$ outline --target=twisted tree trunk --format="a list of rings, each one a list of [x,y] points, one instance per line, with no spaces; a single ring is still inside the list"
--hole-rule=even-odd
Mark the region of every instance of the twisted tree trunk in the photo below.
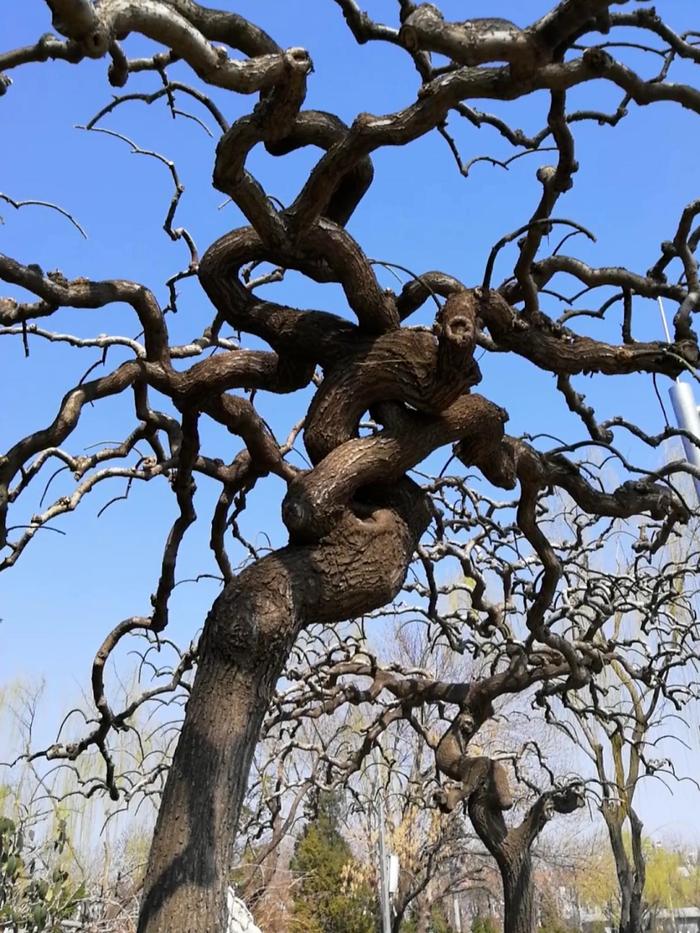
[[[582,788],[576,784],[543,793],[530,808],[519,825],[512,828],[507,827],[503,814],[502,776],[492,768],[490,774],[468,798],[469,815],[475,830],[496,861],[502,878],[504,905],[504,933],[534,933],[537,919],[532,864],[532,847],[537,837],[554,813],[570,813],[584,804]]]
[[[312,622],[331,623],[366,612],[391,600],[401,587],[413,551],[429,520],[424,494],[408,479],[383,495],[387,507],[368,508],[365,519],[346,511],[330,534],[316,546],[289,546],[254,563],[229,584],[215,603],[205,624],[199,665],[158,818],[144,889],[138,933],[171,933],[179,930],[202,933],[226,929],[226,896],[233,846],[250,764],[264,714],[295,637],[302,626]]]
[[[638,933],[642,930],[643,908],[643,898],[646,875],[646,867],[642,845],[643,824],[630,804],[627,811],[630,823],[631,845],[631,860],[623,839],[624,814],[616,807],[603,808],[603,813],[607,827],[616,868],[620,897],[619,933]]]
[[[233,577],[222,541],[228,509],[216,510],[212,523],[214,549],[227,584],[205,622],[197,673],[162,803],[145,882],[139,933],[223,930],[231,854],[251,758],[265,709],[297,633],[312,622],[331,624],[384,606],[397,594],[428,517],[424,496],[403,474],[441,446],[458,440],[457,457],[503,489],[521,485],[517,522],[545,570],[526,622],[534,638],[567,661],[567,689],[586,684],[593,662],[545,623],[561,574],[558,558],[537,522],[537,497],[552,484],[565,489],[585,512],[618,517],[647,513],[663,524],[658,540],[662,544],[676,521],[687,521],[687,507],[664,485],[635,481],[608,495],[587,482],[561,454],[545,455],[515,439],[503,440],[504,411],[469,390],[480,378],[472,353],[478,341],[493,351],[514,353],[558,377],[558,387],[594,437],[611,440],[567,380],[578,373],[679,373],[698,362],[697,340],[688,323],[697,301],[691,229],[697,202],[687,208],[673,245],[649,277],[614,268],[595,269],[557,252],[534,263],[542,238],[554,223],[584,228],[551,216],[558,197],[570,187],[576,167],[563,92],[584,82],[607,79],[639,104],[671,100],[700,113],[697,89],[661,80],[646,82],[596,47],[570,59],[563,54],[591,28],[609,29],[608,0],[563,1],[526,30],[497,19],[450,25],[430,4],[404,4],[401,30],[379,29],[351,3],[341,4],[349,24],[363,39],[390,39],[409,49],[424,80],[423,89],[405,109],[384,117],[361,112],[349,127],[332,114],[302,109],[312,60],[302,48],[283,50],[260,29],[235,13],[207,9],[192,0],[100,0],[47,0],[60,35],[0,56],[2,70],[53,57],[73,61],[110,55],[110,82],[122,87],[131,72],[185,62],[205,84],[241,93],[261,92],[256,107],[230,125],[210,100],[210,111],[222,129],[213,172],[214,186],[234,201],[249,223],[222,237],[200,258],[185,230],[171,227],[181,183],[166,220],[166,231],[189,242],[190,264],[216,311],[199,344],[226,351],[181,370],[162,310],[149,290],[129,282],[75,280],[0,256],[0,278],[39,297],[37,304],[1,299],[1,322],[27,334],[26,323],[63,307],[100,308],[117,301],[132,305],[144,335],[135,359],[67,393],[52,424],[18,442],[0,460],[0,544],[12,548],[3,564],[10,567],[46,517],[33,520],[21,546],[7,541],[5,515],[33,474],[32,458],[61,447],[89,402],[134,389],[139,430],[151,438],[157,467],[173,479],[181,513],[169,535],[152,618],[116,627],[110,646],[136,625],[156,632],[165,626],[179,543],[194,514],[192,473],[202,473],[223,483],[223,504],[272,471],[288,484],[282,514],[292,543]],[[449,110],[471,99],[512,100],[540,89],[553,93],[548,125],[559,151],[559,166],[539,172],[544,197],[531,221],[491,249],[480,289],[469,289],[439,272],[417,276],[396,295],[381,286],[370,259],[344,227],[372,181],[371,152],[404,144],[444,126]],[[542,796],[517,829],[507,830],[490,778],[474,790],[468,775],[482,782],[486,759],[465,764],[447,743],[447,774],[464,783],[476,829],[502,866],[509,930],[529,933],[534,923],[530,847],[552,809],[567,813],[575,800],[558,791]],[[571,274],[586,286],[623,288],[624,296],[667,297],[679,302],[673,343],[632,341],[628,311],[621,345],[604,343],[551,321],[538,306],[537,293],[558,273]],[[305,441],[312,468],[303,473],[290,466],[250,400],[232,390],[292,391],[308,387],[319,368],[324,377],[305,418]],[[355,319],[274,304],[251,288],[250,271],[262,262],[340,287]],[[325,151],[292,203],[281,210],[249,171],[248,156],[260,144],[275,156],[313,145]],[[242,439],[246,447],[231,464],[200,456],[197,423],[205,415]],[[526,233],[514,271],[498,291],[490,288],[496,254],[519,233]],[[400,324],[430,296],[446,296],[431,331],[402,328]],[[128,58],[120,43],[134,32],[166,49],[150,61]],[[98,675],[95,699],[101,719],[86,748],[120,725],[101,693]],[[260,339],[270,350],[247,350],[219,343],[223,325]],[[428,52],[439,52],[464,65],[507,62],[508,68],[432,69]],[[674,254],[684,261],[687,287],[664,285],[662,271]],[[147,394],[151,388],[167,397],[182,415],[182,422],[151,410]],[[495,626],[498,614],[476,589],[473,606]],[[359,438],[359,421],[368,410],[383,429]],[[531,676],[512,667],[507,672],[513,692]],[[61,497],[52,516],[75,506],[71,497]],[[693,58],[691,47],[678,36],[673,49]],[[146,479],[152,475],[140,462],[128,475]],[[73,460],[78,481],[87,468],[83,457]],[[74,758],[74,749],[62,748],[53,757]],[[100,650],[98,674],[111,649]],[[167,456],[157,434],[168,434]],[[0,96],[10,85],[0,72]]]

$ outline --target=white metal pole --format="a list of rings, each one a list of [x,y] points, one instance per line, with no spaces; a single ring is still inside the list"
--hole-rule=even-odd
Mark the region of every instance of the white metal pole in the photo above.
[[[385,817],[383,791],[379,788],[377,798],[379,841],[380,873],[380,901],[383,933],[391,933],[391,921],[387,856],[385,829]]]
[[[691,386],[679,379],[670,387],[669,392],[678,426],[690,433],[700,440],[700,419],[697,406]],[[682,441],[687,462],[700,470],[700,449],[688,437],[683,437]],[[700,500],[700,479],[694,476],[693,480],[696,492]]]
[[[461,912],[459,897],[456,893],[453,896],[453,905],[454,915],[455,929],[456,933],[462,933]]]
[[[660,297],[658,297],[657,300],[659,308],[662,325],[667,343],[671,343],[671,337],[666,318],[665,312],[662,301]]]
[[[677,378],[670,388],[669,393],[678,427],[693,435],[700,441],[700,418],[697,405],[692,388],[689,384]],[[700,448],[687,437],[683,437],[682,441],[687,462],[700,470]],[[667,342],[672,342],[661,298],[657,298],[663,327]],[[700,501],[700,478],[692,477],[698,501]]]

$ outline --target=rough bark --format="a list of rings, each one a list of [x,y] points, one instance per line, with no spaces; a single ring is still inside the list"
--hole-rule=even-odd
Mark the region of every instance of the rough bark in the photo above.
[[[700,114],[700,90],[663,79],[645,80],[600,48],[575,49],[581,35],[610,28],[609,0],[564,0],[526,29],[495,19],[449,23],[432,4],[402,3],[401,29],[379,27],[351,1],[338,1],[360,41],[379,38],[409,49],[423,79],[421,91],[394,115],[359,114],[349,127],[332,114],[302,110],[312,60],[304,49],[282,50],[262,31],[234,12],[210,10],[191,0],[47,0],[59,38],[48,36],[30,47],[0,54],[0,71],[34,61],[110,57],[109,80],[121,87],[132,72],[157,69],[172,94],[166,69],[178,59],[206,84],[242,94],[261,92],[256,108],[230,125],[213,104],[222,131],[213,172],[213,185],[231,198],[250,224],[220,237],[200,258],[191,244],[187,274],[196,275],[213,306],[213,320],[196,345],[222,351],[184,370],[172,365],[181,352],[170,344],[165,314],[149,289],[131,282],[75,280],[0,256],[0,279],[35,295],[35,304],[0,297],[0,324],[27,339],[27,326],[65,307],[98,309],[120,301],[134,309],[143,341],[121,341],[136,357],[67,393],[52,423],[17,442],[0,460],[0,545],[12,549],[0,566],[11,566],[39,528],[75,506],[92,486],[82,486],[26,525],[6,523],[10,506],[77,427],[86,404],[133,390],[139,426],[121,447],[130,455],[138,438],[148,437],[155,454],[121,475],[147,480],[157,473],[171,478],[180,512],[166,544],[153,615],[120,623],[99,650],[93,682],[99,724],[79,745],[52,748],[52,757],[70,758],[94,744],[104,752],[106,736],[129,717],[113,715],[104,696],[102,674],[108,654],[126,631],[164,629],[179,543],[193,517],[194,472],[222,482],[223,490],[212,523],[213,548],[227,584],[205,623],[199,665],[158,821],[145,887],[139,933],[218,930],[223,926],[227,874],[247,772],[265,708],[297,632],[314,622],[331,624],[385,606],[398,592],[429,516],[423,494],[403,475],[441,445],[457,441],[456,456],[502,489],[521,488],[516,522],[542,565],[543,573],[526,620],[533,640],[549,649],[545,671],[574,690],[590,681],[595,661],[546,624],[562,571],[538,520],[538,499],[552,485],[563,487],[584,511],[618,518],[647,513],[663,523],[659,540],[688,515],[675,493],[650,481],[625,483],[611,495],[586,482],[573,463],[502,435],[506,413],[469,389],[480,380],[473,348],[512,353],[557,376],[569,404],[595,432],[595,418],[566,380],[578,374],[660,373],[675,377],[698,362],[697,341],[688,323],[699,293],[691,223],[700,210],[695,201],[686,208],[672,245],[685,270],[685,282],[669,286],[661,275],[664,259],[649,276],[609,267],[594,269],[556,251],[537,261],[543,238],[556,223],[587,231],[551,215],[559,196],[571,187],[576,164],[569,122],[583,118],[565,111],[566,90],[602,79],[640,105],[668,100]],[[477,126],[488,122],[510,141],[534,153],[551,134],[560,164],[538,170],[543,196],[530,221],[491,250],[481,288],[469,288],[438,272],[413,277],[398,296],[380,285],[374,264],[344,227],[373,180],[370,154],[386,146],[402,146],[444,126],[453,108]],[[530,846],[552,811],[570,812],[575,798],[556,791],[541,797],[518,828],[508,830],[501,813],[511,802],[500,763],[466,753],[469,737],[491,711],[490,700],[545,678],[515,662],[491,678],[492,695],[465,704],[463,744],[441,743],[437,766],[459,783],[479,833],[502,866],[509,930],[530,933],[533,921]],[[587,287],[623,288],[629,296],[664,297],[680,303],[673,342],[633,342],[628,318],[621,345],[599,341],[552,320],[538,306],[538,292],[563,273]],[[232,499],[271,471],[287,482],[282,514],[292,543],[234,576],[222,542]],[[308,386],[320,367],[324,375],[306,415],[305,441],[312,465],[308,473],[290,466],[249,399],[228,395],[233,389],[289,392]],[[249,287],[250,269],[263,263],[339,286],[347,300],[348,317],[272,304]],[[259,144],[276,156],[314,145],[323,153],[290,205],[280,208],[248,170],[248,157]],[[552,94],[546,132],[531,140],[496,117],[477,113],[468,100],[515,100],[536,91]],[[197,423],[206,416],[223,425],[246,445],[230,465],[200,454]],[[446,298],[431,332],[401,327],[401,322],[435,292]],[[524,232],[514,272],[497,290],[489,287],[497,252]],[[149,59],[128,59],[120,44],[135,32],[165,49]],[[219,337],[223,325],[263,340],[271,349],[247,351]],[[102,460],[60,454],[78,481]],[[147,391],[167,396],[182,420],[151,410]],[[479,583],[473,594],[474,611],[496,623]],[[678,36],[665,34],[677,56],[693,57],[698,51]],[[382,430],[360,438],[358,424],[368,410]],[[440,52],[458,67],[432,68],[429,53]],[[27,528],[17,544],[6,536],[15,528]],[[10,81],[0,72],[0,96]],[[112,774],[105,786],[118,795]],[[174,217],[180,183],[168,219]]]
[[[620,933],[641,933],[644,908],[643,896],[646,876],[646,868],[642,845],[642,836],[643,824],[630,805],[628,813],[629,817],[631,842],[631,858],[625,845],[623,831],[624,822],[619,813],[603,810],[614,859],[620,894],[620,915],[618,929]]]
[[[469,815],[475,830],[496,861],[502,878],[504,902],[504,933],[534,933],[537,919],[532,868],[532,846],[543,828],[555,813],[570,813],[582,806],[584,802],[582,787],[576,783],[543,793],[530,808],[519,825],[509,828],[503,816],[502,789],[491,780],[485,780],[468,798]]]
[[[532,857],[529,849],[514,853],[512,857],[503,857],[498,862],[503,885],[504,903],[504,933],[533,933],[536,927],[536,917],[534,891],[532,872]]]
[[[504,933],[534,933],[535,927],[534,896],[531,855],[530,848],[534,839],[516,830],[509,830],[497,802],[485,783],[469,797],[469,815],[474,828],[484,844],[495,858],[502,878],[504,906]]]
[[[232,863],[232,846],[246,786],[246,780],[259,731],[273,688],[281,669],[280,658],[273,658],[253,671],[246,671],[211,656],[199,666],[178,746],[165,791],[153,840],[141,909],[138,931],[207,930],[226,930],[227,869]]]
[[[364,519],[347,510],[326,539],[310,547],[289,546],[254,563],[229,584],[216,601],[205,624],[199,666],[160,811],[144,886],[139,933],[159,933],[186,929],[194,933],[224,929],[225,895],[239,814],[256,739],[275,684],[299,628],[311,622],[333,623],[371,610],[390,601],[402,585],[410,558],[429,519],[423,492],[407,479],[382,496],[387,507],[368,509]]]

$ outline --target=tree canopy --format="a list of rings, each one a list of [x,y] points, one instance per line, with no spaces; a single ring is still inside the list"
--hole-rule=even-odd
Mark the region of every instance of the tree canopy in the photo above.
[[[185,0],[46,0],[53,31],[0,51],[0,108],[32,69],[69,66],[76,80],[111,84],[113,96],[83,125],[162,165],[172,186],[162,229],[186,253],[185,265],[162,282],[43,266],[28,249],[0,254],[0,334],[42,371],[59,361],[61,391],[46,373],[41,406],[10,379],[5,398],[22,412],[0,460],[0,570],[10,570],[95,492],[111,488],[100,511],[160,485],[172,496],[153,594],[97,635],[90,683],[94,714],[79,731],[27,754],[70,768],[83,753],[97,752],[102,770],[80,786],[127,802],[162,786],[162,799],[144,883],[139,932],[222,929],[238,830],[258,740],[278,729],[291,749],[299,724],[338,708],[371,705],[376,713],[342,759],[317,740],[315,775],[298,783],[328,786],[359,771],[387,728],[400,720],[422,737],[434,760],[434,773],[411,776],[427,790],[423,802],[449,813],[461,804],[502,873],[506,933],[531,933],[536,920],[531,849],[549,819],[583,807],[588,787],[579,776],[558,775],[535,750],[541,780],[533,781],[511,757],[475,746],[508,697],[526,698],[548,723],[572,733],[571,718],[607,725],[621,749],[635,748],[634,776],[674,770],[672,763],[652,761],[647,733],[621,737],[628,710],[611,698],[610,674],[678,711],[694,696],[696,539],[675,550],[676,538],[693,519],[696,468],[686,455],[660,458],[668,442],[685,441],[692,461],[700,443],[688,430],[643,419],[632,397],[639,386],[697,377],[699,203],[690,178],[666,231],[643,230],[644,200],[655,180],[629,191],[631,225],[646,249],[597,256],[588,213],[605,226],[605,196],[581,219],[565,210],[593,133],[619,132],[639,119],[642,140],[663,134],[668,107],[693,126],[700,111],[698,29],[628,0],[561,0],[515,22],[492,15],[463,20],[463,10],[401,0],[369,14],[353,0],[327,0],[345,26],[344,41],[403,63],[392,111],[378,114],[371,97],[346,120],[334,104],[305,105],[317,84],[312,48],[282,45],[252,18]],[[374,205],[374,177],[434,136],[452,161],[426,164],[402,196],[410,204],[433,177],[456,167],[461,182],[481,160],[508,171],[513,161],[536,188],[515,202],[520,216],[481,246],[479,263],[426,263],[419,249],[417,269],[391,250],[401,208]],[[214,134],[216,149],[198,170],[238,213],[201,237],[179,220],[184,189],[176,161],[113,127],[138,102]],[[112,756],[116,735],[133,727],[139,708],[173,698],[187,706],[171,759],[121,773]],[[183,645],[169,637],[182,557],[192,539],[211,553],[220,590]],[[416,667],[379,657],[366,627],[388,608],[425,631],[428,651]],[[467,207],[424,212],[425,240],[481,239],[488,224]],[[108,662],[125,644],[137,644],[150,681],[116,704],[106,674]],[[538,394],[524,424],[507,432],[509,397],[536,383],[568,415],[563,436],[551,431]],[[276,547],[249,540],[240,528],[249,499],[259,494],[280,518],[285,535]],[[19,212],[42,206],[82,233],[81,220],[61,204],[7,194],[2,201]],[[438,645],[479,664],[451,680],[434,662]],[[268,184],[262,153],[290,169],[281,200]],[[651,330],[648,313],[659,300],[671,310],[670,330]],[[602,415],[581,390],[583,376],[593,376],[608,412]],[[341,859],[341,841],[317,827],[305,834],[306,846],[323,841]],[[67,350],[92,354],[75,380],[65,363]],[[104,224],[113,269],[126,240]],[[598,775],[617,807],[628,790]],[[112,170],[101,182],[105,188],[126,188]],[[371,233],[355,219],[372,204]],[[39,119],[27,127],[48,151]],[[485,138],[509,154],[482,155]],[[193,539],[198,515],[206,516],[207,533]],[[65,172],[87,176],[87,158]],[[143,222],[138,203],[129,217],[134,228]]]

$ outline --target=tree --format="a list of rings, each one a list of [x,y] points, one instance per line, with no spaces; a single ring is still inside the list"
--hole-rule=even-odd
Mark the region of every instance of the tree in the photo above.
[[[13,567],[38,532],[79,505],[91,490],[116,477],[132,484],[167,478],[179,512],[167,537],[151,607],[116,624],[97,651],[91,680],[98,721],[77,743],[51,745],[50,758],[69,761],[93,746],[104,756],[106,790],[119,796],[109,745],[111,733],[127,726],[142,696],[120,711],[112,708],[103,685],[106,659],[125,636],[146,631],[156,643],[166,626],[181,542],[195,519],[195,481],[220,484],[211,519],[211,541],[224,586],[207,617],[198,649],[183,655],[174,683],[198,661],[180,737],[169,771],[147,868],[139,931],[223,929],[226,893],[241,805],[260,727],[295,638],[312,623],[329,626],[383,607],[398,594],[432,515],[428,493],[406,474],[443,446],[454,443],[457,460],[501,491],[520,488],[505,526],[517,528],[530,552],[503,571],[504,602],[496,608],[477,572],[470,624],[496,637],[520,595],[527,605],[524,636],[499,642],[502,662],[483,683],[460,694],[462,740],[490,719],[492,698],[542,685],[541,701],[588,685],[616,646],[594,644],[565,620],[567,570],[547,533],[546,499],[552,486],[563,489],[591,521],[649,516],[651,539],[639,546],[656,551],[690,511],[671,481],[686,465],[649,468],[648,452],[677,431],[651,435],[623,416],[601,423],[570,380],[580,374],[677,376],[696,367],[699,346],[690,322],[698,301],[696,200],[688,204],[648,273],[610,264],[595,267],[562,249],[575,233],[592,238],[587,228],[555,211],[577,172],[574,131],[581,120],[616,126],[635,105],[676,104],[697,115],[700,99],[683,66],[699,62],[692,34],[676,32],[651,9],[615,11],[611,0],[563,0],[524,29],[501,19],[449,22],[435,6],[400,0],[394,26],[376,23],[351,0],[335,0],[357,42],[387,43],[404,51],[420,75],[419,90],[406,87],[404,108],[383,117],[361,112],[349,127],[332,113],[303,109],[313,63],[306,49],[280,49],[275,40],[237,13],[209,10],[192,1],[47,0],[55,31],[31,45],[0,53],[0,90],[29,63],[110,58],[109,82],[120,89],[137,73],[155,72],[162,83],[137,99],[152,103],[189,95],[219,127],[213,185],[236,204],[248,222],[218,237],[201,256],[187,230],[173,225],[183,185],[168,161],[175,188],[164,229],[189,249],[188,268],[169,280],[169,310],[146,284],[117,279],[99,281],[44,271],[29,258],[0,257],[0,276],[13,295],[0,301],[3,334],[101,350],[104,374],[80,380],[58,403],[55,416],[43,429],[25,431],[0,460],[1,569]],[[405,147],[436,129],[445,137],[463,174],[469,174],[445,122],[453,113],[475,127],[491,126],[519,155],[553,147],[555,164],[539,167],[540,200],[519,227],[492,247],[479,280],[466,283],[443,271],[420,270],[395,292],[382,287],[378,269],[346,226],[373,181],[372,155],[387,147]],[[480,380],[476,347],[497,358],[502,353],[552,374],[565,403],[585,427],[585,442],[615,452],[616,431],[648,448],[639,467],[625,457],[626,479],[610,493],[592,467],[575,463],[581,440],[546,451],[504,432],[505,409],[471,390]],[[285,484],[281,513],[290,541],[236,571],[224,544],[254,486],[271,473]],[[252,175],[247,158],[258,145],[279,158],[311,145],[323,152],[289,206],[278,204]],[[338,284],[352,317],[273,302],[261,288],[293,271],[314,282]],[[121,398],[133,423],[124,440],[88,454],[68,451],[89,406],[100,407]],[[279,444],[256,406],[257,393],[298,393],[309,469],[285,459],[300,427]],[[81,337],[58,329],[63,308],[106,309],[117,303],[132,309],[141,336]],[[195,274],[213,309],[202,334],[181,344],[171,338],[166,312],[177,306],[177,283]],[[635,313],[640,300],[661,297],[676,306],[673,335],[666,341],[640,339]],[[506,102],[530,98],[550,101],[544,129],[530,136],[501,117]],[[73,488],[36,512],[30,499],[36,477],[49,475],[56,462],[76,480]],[[569,101],[595,82],[623,97],[614,112],[572,109]],[[255,108],[230,124],[212,97],[217,90],[261,96]],[[211,422],[243,440],[243,450],[226,462],[205,448]],[[585,327],[620,306],[620,338]],[[645,78],[637,56],[654,40],[661,71]],[[404,324],[426,301],[439,306],[431,328]],[[517,241],[516,261],[499,285],[495,275],[505,246]],[[515,901],[507,930],[531,929],[532,918]],[[527,590],[511,591],[513,569],[537,568]],[[156,42],[158,51],[134,58],[132,35]],[[170,71],[179,61],[196,75],[197,87],[185,85]],[[87,125],[91,128],[132,96],[122,93]],[[592,311],[577,302],[600,287],[600,305]],[[499,102],[496,116],[473,108],[482,98]],[[575,300],[565,299],[559,283],[574,282]],[[551,249],[547,236],[556,230],[563,239]],[[239,346],[237,332],[252,342],[252,349]],[[452,760],[458,772],[468,753]],[[557,299],[567,308],[555,317]]]
[[[146,813],[147,799],[139,796],[139,816],[126,810],[124,803],[110,811],[100,795],[90,793],[93,764],[85,755],[74,766],[42,769],[41,758],[33,761],[34,731],[40,728],[45,700],[40,686],[18,680],[0,693],[0,734],[13,737],[15,747],[27,750],[13,769],[2,769],[8,783],[0,783],[0,918],[14,929],[62,931],[70,923],[89,932],[122,933],[135,930],[141,884],[152,833],[154,815]],[[140,736],[136,730],[124,732],[112,750],[115,765],[124,780],[124,799],[129,797],[128,784],[138,770],[144,776],[143,756],[153,752],[157,742],[149,742],[145,728]]]
[[[688,637],[695,619],[697,595],[692,522],[684,545],[674,544],[662,550],[659,558],[668,578],[676,583],[659,601],[652,594],[658,575],[632,569],[636,588],[642,587],[645,593],[643,614],[637,619],[632,615],[625,623],[620,613],[612,632],[617,643],[643,635],[647,641],[644,672],[615,660],[591,693],[583,689],[567,703],[567,719],[560,726],[590,758],[600,787],[598,804],[605,823],[614,860],[619,890],[619,933],[635,933],[642,928],[645,902],[646,857],[642,822],[634,801],[640,782],[649,777],[678,777],[671,759],[659,754],[671,740],[682,741],[675,718],[697,697],[685,680],[695,666],[696,652]],[[591,584],[598,574],[591,569]],[[618,580],[625,575],[618,571]]]
[[[645,837],[642,842],[645,867],[645,880],[641,929],[654,928],[660,910],[673,910],[686,907],[693,908],[697,905],[699,872],[696,847],[668,845]],[[577,875],[576,882],[581,903],[589,907],[603,912],[610,928],[619,923],[622,905],[622,899],[617,877],[617,868],[612,848],[600,849],[600,836],[595,842],[595,850]],[[631,848],[631,838],[627,834],[623,842],[627,848]]]
[[[548,890],[540,900],[539,909],[539,918],[538,933],[573,933],[574,928],[567,923],[561,916],[557,906],[556,899],[552,896],[552,892]]]
[[[350,848],[340,832],[338,816],[338,799],[330,795],[321,795],[314,819],[307,824],[296,844],[290,867],[298,879],[295,892],[291,928],[294,933],[309,931],[316,933],[373,933],[376,927],[377,904],[371,886],[358,875]]]
[[[693,696],[686,684],[673,678],[692,663],[697,620],[693,608],[693,588],[680,586],[687,575],[687,565],[662,554],[653,564],[641,559],[622,570],[592,567],[592,556],[607,549],[619,551],[621,530],[611,526],[604,534],[587,527],[589,520],[563,504],[561,513],[549,518],[573,533],[556,544],[567,564],[566,602],[555,607],[565,613],[573,637],[598,657],[598,671],[588,688],[572,693],[568,667],[557,653],[549,654],[519,638],[517,605],[531,601],[529,562],[514,567],[508,526],[501,540],[494,530],[494,503],[484,502],[483,520],[490,536],[470,535],[464,545],[463,498],[476,498],[459,477],[448,478],[451,499],[441,495],[440,529],[435,541],[426,542],[416,563],[431,568],[424,584],[415,569],[409,588],[416,601],[391,606],[390,615],[426,624],[425,650],[404,654],[395,628],[387,663],[369,650],[363,630],[322,635],[312,630],[298,644],[288,678],[293,683],[276,696],[268,740],[289,755],[296,745],[308,752],[314,745],[304,726],[338,714],[346,705],[359,709],[355,719],[340,720],[341,728],[321,733],[315,777],[336,784],[351,781],[366,765],[369,754],[379,745],[392,777],[386,796],[405,804],[396,823],[410,817],[412,806],[439,831],[434,835],[413,824],[409,835],[419,868],[414,891],[405,874],[399,887],[397,918],[443,866],[463,871],[458,832],[450,837],[449,823],[441,824],[428,811],[436,803],[448,813],[465,801],[473,827],[497,863],[502,876],[506,930],[533,930],[539,912],[532,853],[541,831],[554,815],[571,813],[583,805],[586,780],[570,773],[557,781],[553,769],[561,765],[549,754],[525,710],[507,708],[508,694],[529,692],[533,707],[544,707],[549,722],[564,729],[564,715],[586,730],[588,719],[599,719],[622,732],[636,723],[612,685],[623,670],[622,696],[644,689],[650,716],[661,696],[678,705]],[[466,646],[478,664],[455,664],[459,644],[472,610],[459,602],[467,591],[458,577],[451,582],[441,563],[458,555],[466,579],[478,582],[480,566],[508,579],[511,610],[508,620],[500,619],[499,634],[470,630]],[[658,770],[660,765],[647,758],[641,738],[632,734],[632,760]],[[484,748],[484,734],[498,715],[497,742]],[[518,739],[508,748],[507,723],[510,716]],[[407,724],[422,742],[398,738]],[[470,526],[479,525],[479,506],[470,514]],[[443,650],[429,647],[441,637],[447,639]],[[516,809],[515,821],[506,821],[505,810]],[[491,604],[493,615],[503,610],[502,604]],[[441,585],[436,605],[437,579],[449,580]],[[455,876],[445,874],[448,891]],[[525,549],[516,536],[515,551]],[[542,772],[527,766],[530,758]]]
[[[392,931],[424,929],[452,907],[453,895],[477,880],[485,888],[493,878],[484,879],[487,856],[473,849],[478,842],[460,813],[441,814],[432,801],[435,785],[429,780],[434,767],[434,751],[420,730],[431,729],[439,721],[434,708],[426,706],[417,711],[422,727],[417,732],[408,720],[394,717],[381,701],[363,702],[368,692],[357,690],[348,709],[346,693],[337,682],[342,671],[355,667],[359,672],[367,662],[367,637],[361,623],[331,631],[310,630],[297,641],[284,678],[265,721],[254,764],[254,778],[249,785],[242,835],[257,842],[246,844],[252,860],[247,867],[250,880],[238,887],[246,902],[269,901],[267,861],[284,865],[284,855],[279,854],[299,817],[299,803],[306,797],[344,794],[349,803],[344,816],[347,838],[351,840],[366,877],[375,877],[379,843],[379,805],[383,806],[386,848],[400,860],[398,887],[391,896]],[[466,661],[447,648],[432,648],[420,634],[394,624],[389,631],[394,671],[401,665],[415,669],[416,662],[429,660],[444,673],[464,671]],[[259,914],[262,921],[267,915],[265,906]]]
[[[601,800],[600,809],[606,825],[616,867],[620,896],[619,933],[633,933],[641,928],[646,867],[643,849],[643,824],[634,806],[634,797],[638,783],[649,729],[653,722],[653,716],[661,695],[660,690],[652,691],[648,700],[643,701],[635,684],[627,678],[626,672],[621,672],[622,687],[629,697],[631,709],[622,708],[607,716],[600,734],[580,716],[579,725],[589,747],[601,788]],[[609,767],[606,755],[608,750],[611,762]],[[609,749],[604,748],[603,739],[609,744]],[[624,839],[627,830],[630,839]]]

